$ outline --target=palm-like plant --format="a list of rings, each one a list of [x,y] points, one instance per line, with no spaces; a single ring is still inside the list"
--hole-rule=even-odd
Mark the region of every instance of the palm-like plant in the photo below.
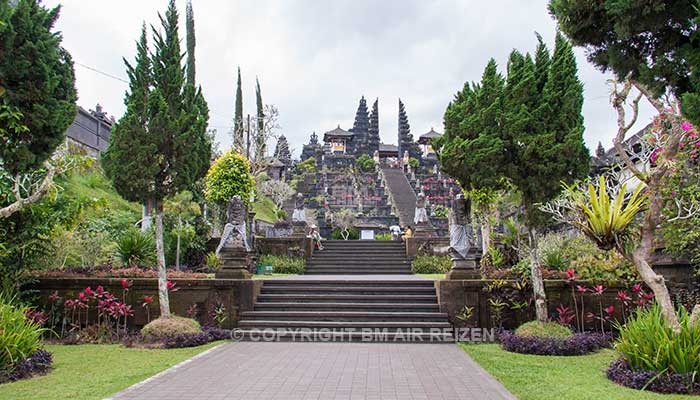
[[[625,183],[616,191],[609,189],[605,178],[600,176],[597,188],[589,182],[587,192],[573,186],[563,185],[573,201],[580,215],[579,219],[572,221],[578,227],[603,250],[609,250],[616,247],[622,249],[624,245],[624,239],[630,233],[629,228],[633,222],[636,215],[645,209],[647,196],[643,191],[643,185],[639,185],[631,194],[627,194],[627,184]]]

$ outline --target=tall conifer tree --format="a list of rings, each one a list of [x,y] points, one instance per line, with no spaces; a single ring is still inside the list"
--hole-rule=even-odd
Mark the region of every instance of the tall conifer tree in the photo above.
[[[145,30],[137,48],[137,60],[133,69],[127,62],[127,69],[130,79],[130,92],[126,94],[127,111],[118,123],[103,162],[108,176],[113,180],[118,191],[129,200],[146,200],[154,205],[159,294],[161,316],[166,318],[170,315],[163,241],[163,198],[193,187],[205,174],[209,165],[211,146],[206,130],[208,118],[208,109],[201,90],[186,82],[180,48],[178,30],[178,15],[174,0],[171,0],[164,16],[159,15],[163,33],[153,28],[154,48],[149,60]],[[126,173],[132,179],[123,179]]]
[[[241,74],[240,67],[238,67],[237,74],[237,86],[235,100],[235,108],[233,138],[233,149],[240,154],[245,154],[245,143],[244,134],[243,117],[242,94]]]
[[[267,135],[264,133],[265,127],[265,117],[261,92],[259,81],[256,76],[256,100],[257,120],[256,151],[255,160],[261,160],[265,157],[266,147],[265,139]]]
[[[186,35],[187,57],[187,83],[195,87],[195,77],[196,73],[195,58],[195,49],[196,43],[193,8],[191,0],[188,0],[186,6]]]

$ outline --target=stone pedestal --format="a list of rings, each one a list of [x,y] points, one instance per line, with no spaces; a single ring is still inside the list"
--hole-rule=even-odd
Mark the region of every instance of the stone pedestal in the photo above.
[[[307,223],[303,221],[293,221],[292,224],[293,231],[292,232],[292,236],[297,237],[303,237],[307,236]]]
[[[458,280],[481,279],[481,275],[479,269],[479,260],[476,254],[468,254],[466,259],[453,259],[451,270],[446,275],[446,279],[451,280]]]
[[[221,279],[250,279],[252,275],[249,270],[249,265],[255,261],[253,254],[248,252],[243,248],[224,247],[221,251],[220,255],[221,259],[221,265],[219,269],[216,273],[214,278]]]
[[[434,227],[428,223],[421,223],[415,226],[414,234],[413,236],[417,238],[430,238],[436,236],[436,231]]]

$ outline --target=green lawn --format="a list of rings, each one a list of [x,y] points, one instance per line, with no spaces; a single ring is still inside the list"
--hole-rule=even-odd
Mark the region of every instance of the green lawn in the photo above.
[[[262,279],[277,278],[281,278],[295,276],[297,275],[295,274],[274,273],[270,275],[258,274],[251,275],[253,279]]]
[[[129,349],[118,345],[80,345],[76,346],[52,345],[45,346],[54,356],[53,370],[46,375],[12,383],[0,385],[0,400],[65,399],[101,399],[128,387],[220,343],[218,342],[194,348],[159,350]]]
[[[437,280],[444,280],[446,276],[446,274],[442,273],[438,274],[415,274],[418,276],[430,279]]]
[[[586,400],[590,399],[623,400],[660,400],[699,399],[699,396],[663,395],[624,388],[608,380],[604,371],[617,355],[611,350],[604,350],[593,355],[572,357],[561,357],[526,355],[503,351],[498,344],[461,344],[462,348],[478,363],[501,382],[521,400]]]

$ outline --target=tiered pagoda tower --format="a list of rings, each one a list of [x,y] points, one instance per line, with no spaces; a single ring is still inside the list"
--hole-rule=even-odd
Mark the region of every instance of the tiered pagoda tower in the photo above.
[[[352,149],[347,149],[358,156],[362,154],[367,154],[371,155],[368,150],[368,132],[370,123],[368,113],[367,105],[364,96],[362,96],[359,103],[353,126],[350,130],[353,134],[352,145]]]
[[[380,139],[379,130],[379,112],[378,99],[376,99],[372,106],[372,110],[369,117],[369,124],[367,142],[367,148],[369,156],[373,156],[374,152],[379,150]]]

